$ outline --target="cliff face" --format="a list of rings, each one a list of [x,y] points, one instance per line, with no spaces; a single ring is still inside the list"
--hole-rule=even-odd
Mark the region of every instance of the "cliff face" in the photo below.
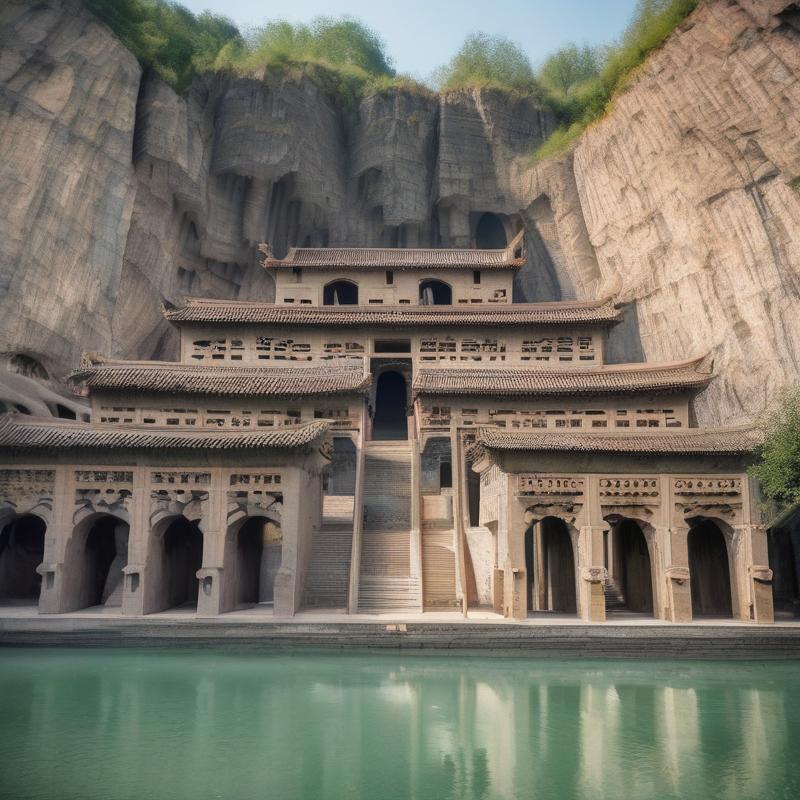
[[[256,243],[267,239],[278,254],[296,245],[487,246],[525,226],[530,256],[516,287],[517,299],[612,297],[631,306],[610,347],[619,358],[677,359],[712,351],[719,377],[697,404],[701,423],[731,422],[757,414],[776,385],[799,378],[798,282],[800,194],[789,184],[800,175],[798,104],[800,12],[782,0],[707,0],[633,78],[606,118],[585,133],[573,154],[532,167],[528,156],[553,128],[553,120],[530,101],[491,91],[454,93],[443,97],[399,91],[374,94],[355,108],[342,108],[309,78],[198,78],[185,99],[151,76],[142,78],[133,57],[74,0],[6,4],[0,12],[0,269],[5,291],[0,316],[0,351],[30,355],[62,374],[75,364],[82,348],[129,357],[174,356],[174,336],[160,318],[159,301],[191,295],[269,299],[273,288],[256,263]]]

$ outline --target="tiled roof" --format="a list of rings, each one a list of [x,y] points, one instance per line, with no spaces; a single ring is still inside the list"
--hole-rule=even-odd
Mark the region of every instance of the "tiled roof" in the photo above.
[[[487,250],[465,249],[360,248],[318,248],[292,247],[283,260],[267,256],[263,262],[265,267],[282,267],[310,269],[429,269],[456,269],[460,268],[501,269],[517,268],[526,262],[526,256],[515,257],[512,248]]]
[[[242,449],[265,448],[287,449],[309,445],[328,431],[329,422],[319,421],[268,431],[198,430],[145,427],[108,428],[79,422],[30,417],[13,413],[0,416],[0,447],[20,449],[87,448],[144,449]]]
[[[507,451],[559,451],[582,452],[607,452],[653,454],[742,454],[754,451],[762,442],[761,432],[751,426],[709,429],[654,430],[646,433],[630,433],[510,431],[482,427],[478,432],[476,442],[477,448]]]
[[[227,323],[234,324],[266,324],[292,326],[326,326],[359,327],[383,326],[400,327],[436,327],[460,325],[489,326],[526,325],[607,324],[618,322],[622,318],[611,302],[583,302],[571,301],[544,303],[459,305],[451,306],[388,306],[384,305],[362,306],[332,306],[282,305],[258,302],[205,300],[191,297],[180,307],[165,304],[163,310],[166,319],[173,322]]]
[[[85,366],[71,376],[72,380],[94,390],[114,390],[149,391],[161,394],[194,394],[224,396],[273,396],[290,397],[361,393],[369,388],[371,378],[360,361],[343,364],[319,364],[313,367],[280,366],[254,367],[198,365],[158,362],[118,362],[108,361]]]
[[[560,369],[524,368],[421,368],[417,372],[412,386],[417,394],[441,396],[491,396],[498,397],[542,395],[605,394],[654,391],[660,392],[703,387],[711,380],[711,373],[701,369],[703,358],[671,364],[607,366],[588,368],[565,367]]]

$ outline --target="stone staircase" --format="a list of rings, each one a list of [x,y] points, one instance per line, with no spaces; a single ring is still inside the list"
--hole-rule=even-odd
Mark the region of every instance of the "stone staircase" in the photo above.
[[[364,612],[377,612],[401,609],[419,609],[419,581],[411,577],[411,443],[406,441],[368,442],[365,453],[363,501],[364,510],[359,579],[358,610]]]
[[[455,555],[453,530],[434,526],[430,527],[426,526],[422,533],[423,595],[423,608],[428,609],[446,609],[457,607],[455,580]]]
[[[303,603],[305,607],[316,608],[346,608],[347,602],[352,544],[354,497],[350,495],[338,496],[324,496],[321,526],[313,533],[311,557],[306,577]]]
[[[604,590],[606,610],[618,610],[626,608],[625,598],[620,585],[617,581],[612,578],[608,578],[604,584]]]

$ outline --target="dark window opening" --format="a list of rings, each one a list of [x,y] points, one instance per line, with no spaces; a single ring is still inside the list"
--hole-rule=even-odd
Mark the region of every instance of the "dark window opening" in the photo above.
[[[387,286],[388,285],[394,285],[393,271],[386,271],[385,277]]]
[[[442,281],[434,280],[428,280],[420,283],[419,298],[420,305],[452,305],[452,290],[450,286]]]
[[[375,340],[375,352],[386,353],[410,353],[411,351],[410,340]]]
[[[440,488],[452,488],[452,462],[442,461],[439,468],[439,482]]]
[[[323,292],[323,305],[358,305],[358,285],[350,281],[334,281],[325,286]]]
[[[382,440],[405,440],[408,435],[407,406],[407,392],[405,379],[399,372],[391,371],[381,372],[377,382],[376,403],[373,425],[373,439]]]
[[[480,270],[477,270],[473,271],[473,284],[476,285],[480,285],[481,283],[481,272]]]
[[[59,418],[70,419],[75,420],[77,417],[75,411],[64,406],[60,404],[56,405],[57,414]]]

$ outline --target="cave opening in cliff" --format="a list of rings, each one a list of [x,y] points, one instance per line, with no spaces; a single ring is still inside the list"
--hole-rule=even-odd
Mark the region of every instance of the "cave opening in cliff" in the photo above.
[[[357,305],[359,300],[358,284],[345,280],[338,280],[326,284],[323,290],[323,305]]]
[[[527,577],[528,608],[532,610],[574,614],[577,610],[576,578],[574,550],[570,530],[564,521],[555,517],[546,517],[530,527],[525,537],[525,557]]]
[[[506,247],[508,243],[504,224],[498,215],[486,211],[478,220],[475,237],[476,245],[477,249],[502,249]]]
[[[103,605],[109,607],[122,606],[123,570],[127,563],[129,528],[127,523],[109,514],[91,517],[74,531],[67,556],[74,595],[69,604],[75,609]]]
[[[29,514],[17,517],[6,524],[0,533],[0,601],[38,601],[42,577],[35,570],[43,562],[46,524],[40,517]]]
[[[399,372],[394,370],[386,370],[378,376],[372,434],[372,438],[376,440],[403,440],[408,438],[407,404],[407,386],[405,377]]]
[[[692,608],[693,616],[732,616],[732,601],[729,556],[724,534],[716,523],[709,519],[698,523],[691,528],[688,535],[688,554]]]
[[[421,305],[452,305],[452,289],[446,282],[435,280],[425,280],[420,283],[419,290],[419,301]]]

